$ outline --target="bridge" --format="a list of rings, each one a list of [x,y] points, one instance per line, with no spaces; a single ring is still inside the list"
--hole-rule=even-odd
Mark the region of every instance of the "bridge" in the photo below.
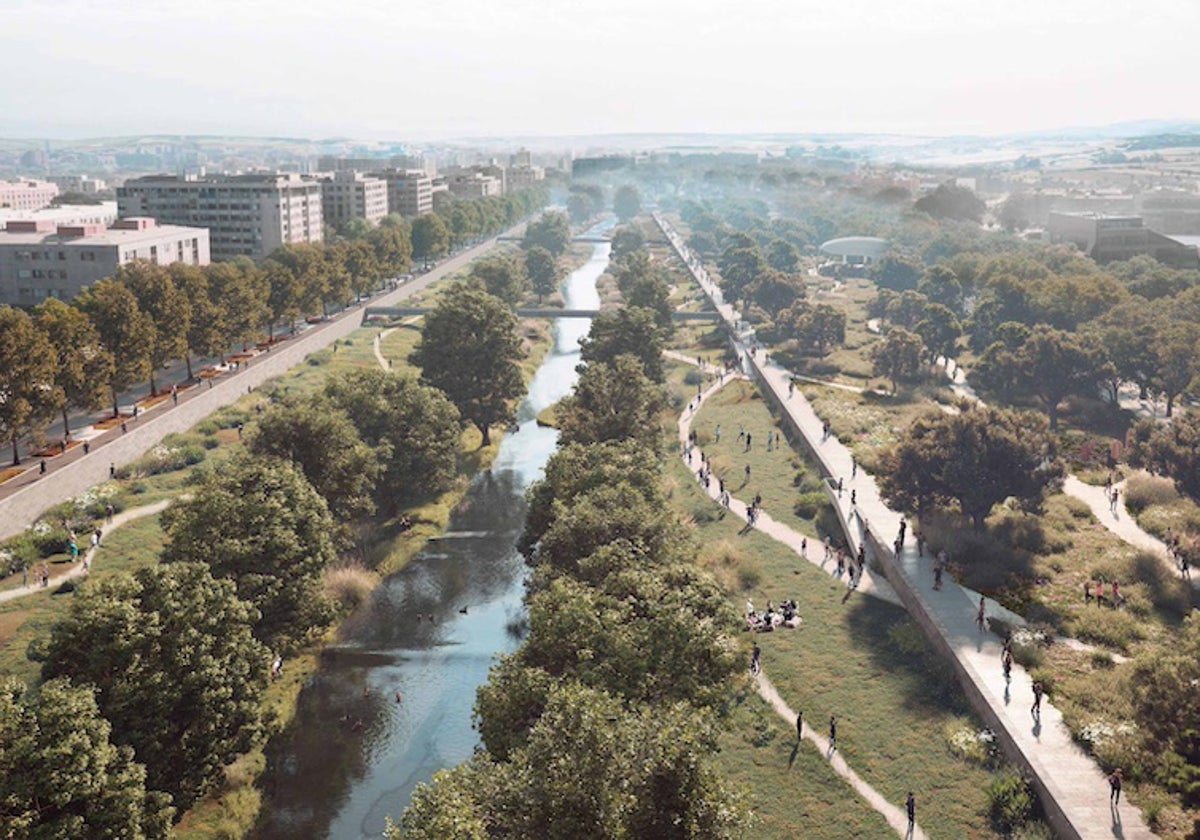
[[[581,234],[572,237],[571,242],[593,243],[595,244],[611,242],[611,237],[596,235]],[[500,242],[522,242],[525,238],[516,236],[501,236],[496,239]]]
[[[515,314],[520,318],[547,319],[574,318],[594,318],[601,314],[601,310],[566,309],[558,308],[524,308],[515,310]],[[404,307],[368,306],[364,313],[364,321],[374,318],[400,318],[424,316],[433,310],[426,307]],[[672,313],[672,320],[679,322],[718,322],[722,317],[716,311]]]

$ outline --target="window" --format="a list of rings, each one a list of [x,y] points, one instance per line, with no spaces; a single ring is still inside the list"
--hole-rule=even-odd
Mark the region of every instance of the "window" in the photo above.
[[[57,251],[57,257],[59,261],[65,261],[67,258],[65,251]]]

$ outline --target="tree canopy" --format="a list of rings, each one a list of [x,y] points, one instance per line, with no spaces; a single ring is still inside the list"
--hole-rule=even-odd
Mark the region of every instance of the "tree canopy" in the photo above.
[[[410,357],[411,362],[422,369],[421,381],[442,391],[458,408],[463,418],[480,428],[485,446],[490,443],[490,426],[510,422],[515,418],[516,401],[526,392],[520,366],[524,353],[516,318],[511,309],[481,288],[465,283],[458,283],[448,289],[425,320],[421,341]]]
[[[1012,496],[1029,503],[1037,502],[1044,489],[1062,477],[1062,464],[1049,456],[1053,445],[1044,423],[1029,413],[975,405],[954,416],[935,411],[912,422],[899,441],[883,454],[880,488],[889,503],[922,516],[932,507],[956,502],[964,515],[970,517],[979,531],[992,507]]]
[[[333,538],[335,525],[325,501],[292,462],[246,457],[225,461],[221,470],[210,472],[192,494],[164,512],[163,520],[169,542],[163,556],[169,561],[207,563],[216,577],[233,580],[239,597],[254,605],[258,613],[253,622],[255,636],[275,650],[291,649],[327,625],[333,614],[321,588],[322,573],[337,558]]]
[[[58,375],[58,356],[46,335],[24,311],[3,305],[0,309],[0,433],[12,446],[12,464],[20,464],[18,443],[56,413],[62,404],[63,394],[56,380]]]
[[[169,836],[173,812],[168,794],[145,790],[146,768],[135,762],[132,748],[111,743],[112,725],[100,714],[93,687],[73,687],[68,679],[54,679],[42,684],[36,696],[11,680],[0,685],[0,786],[0,821],[7,837],[47,840],[73,840],[84,837],[100,840],[161,840]]]
[[[215,579],[203,563],[173,563],[140,570],[135,576],[118,576],[84,586],[74,599],[66,617],[53,627],[43,670],[44,678],[69,677],[74,683],[94,686],[100,711],[112,724],[115,741],[132,746],[137,761],[145,765],[147,787],[170,792],[178,808],[185,809],[223,778],[223,767],[248,748],[262,725],[261,699],[266,686],[269,652],[251,635],[256,609],[236,597],[234,583]]]

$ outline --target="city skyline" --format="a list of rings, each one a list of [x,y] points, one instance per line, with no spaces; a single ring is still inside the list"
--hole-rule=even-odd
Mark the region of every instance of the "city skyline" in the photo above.
[[[527,0],[490,4],[467,0],[401,9],[373,0],[334,9],[318,3],[259,0],[243,6],[226,0],[190,5],[129,0],[97,8],[78,0],[14,0],[6,11],[0,70],[20,82],[0,91],[0,136],[68,139],[129,133],[440,138],[507,135],[550,136],[651,133],[802,133],[1005,134],[1148,119],[1195,119],[1185,62],[1189,44],[1200,34],[1200,7],[1182,0],[1150,0],[1135,9],[1064,0],[1048,8],[1029,0],[990,5],[928,0],[897,4],[855,0],[833,7],[811,1],[756,0],[733,11],[715,2],[613,0],[602,13],[562,2],[545,7]]]

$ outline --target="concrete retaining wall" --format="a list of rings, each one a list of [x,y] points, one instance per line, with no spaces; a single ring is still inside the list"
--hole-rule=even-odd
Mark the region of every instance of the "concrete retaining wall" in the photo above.
[[[361,326],[366,306],[387,306],[395,304],[428,285],[463,267],[495,244],[494,237],[450,259],[431,272],[308,329],[248,363],[243,363],[237,372],[210,381],[212,387],[202,384],[176,406],[164,404],[142,413],[137,421],[128,421],[128,433],[92,446],[91,452],[21,488],[0,501],[0,540],[21,532],[46,510],[107,480],[112,468],[119,468],[136,460],[170,434],[186,431],[215,411],[232,404],[247,393],[301,363],[310,354],[348,336]],[[523,223],[506,233],[522,230]]]

